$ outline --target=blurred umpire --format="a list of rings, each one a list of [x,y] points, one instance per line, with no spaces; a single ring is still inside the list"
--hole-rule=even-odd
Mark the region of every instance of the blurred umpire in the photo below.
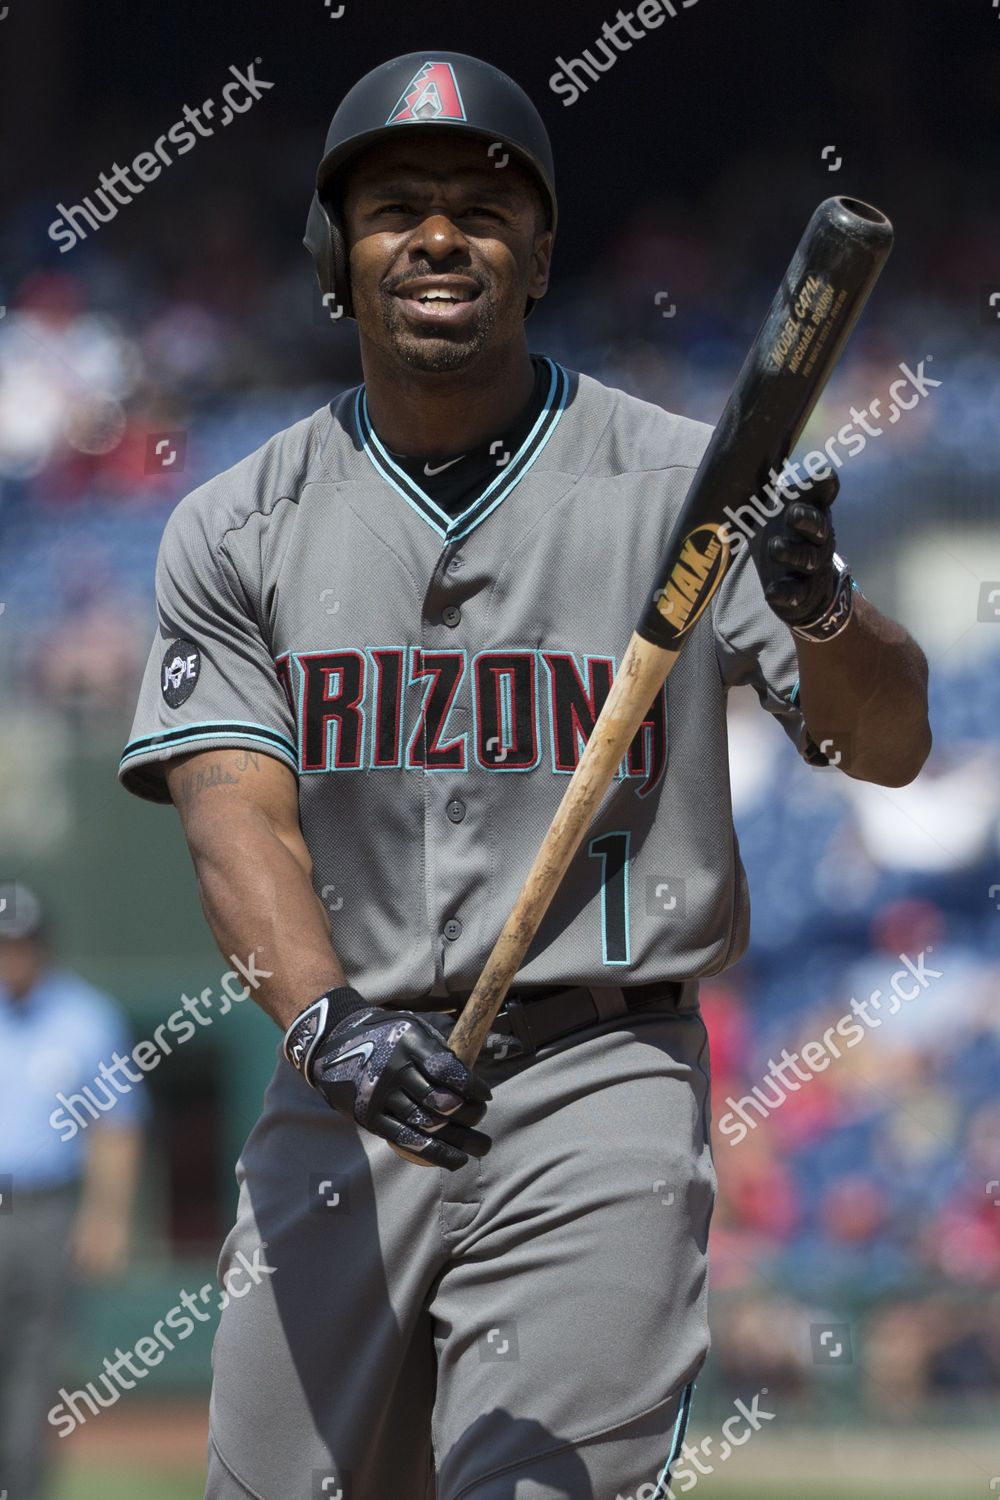
[[[73,973],[55,966],[42,905],[31,891],[22,885],[0,897],[0,1493],[8,1500],[39,1500],[43,1494],[49,1429],[46,1418],[61,1377],[68,1290],[76,1274],[90,1280],[116,1275],[126,1266],[146,1104],[140,1089],[110,1089],[99,1070],[128,1046],[123,1020],[114,1002]],[[50,1121],[57,1108],[60,1130]]]

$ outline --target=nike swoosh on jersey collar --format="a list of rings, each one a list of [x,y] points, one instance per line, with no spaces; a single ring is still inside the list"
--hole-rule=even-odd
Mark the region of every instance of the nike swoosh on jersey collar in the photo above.
[[[354,407],[354,420],[360,444],[370,461],[382,477],[432,528],[443,539],[450,542],[466,536],[503,502],[533,465],[551,437],[567,405],[570,383],[567,371],[548,357],[543,358],[551,376],[543,408],[524,441],[510,461],[462,513],[453,518],[449,516],[395,461],[372,428],[365,386],[359,387]]]
[[[441,473],[461,461],[467,455],[463,454],[456,458],[434,467],[431,467],[429,463],[425,463],[423,471],[426,477],[433,477]]]

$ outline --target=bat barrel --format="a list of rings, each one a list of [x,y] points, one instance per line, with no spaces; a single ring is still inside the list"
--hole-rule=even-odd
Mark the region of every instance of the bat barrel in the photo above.
[[[751,348],[691,486],[679,525],[657,577],[665,580],[647,604],[636,631],[648,642],[674,650],[706,608],[728,564],[727,509],[745,504],[774,470],[780,471],[800,435],[888,257],[893,241],[893,225],[877,208],[853,197],[833,197],[820,204],[812,217]]]

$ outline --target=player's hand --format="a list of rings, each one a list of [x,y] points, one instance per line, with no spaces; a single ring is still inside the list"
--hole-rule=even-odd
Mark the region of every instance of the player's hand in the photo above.
[[[360,1126],[431,1163],[453,1171],[466,1164],[470,1156],[483,1157],[491,1146],[489,1137],[473,1128],[482,1120],[492,1091],[449,1050],[443,1036],[420,1013],[379,1007],[366,1007],[357,995],[362,1008],[333,1019],[325,997],[303,1012],[286,1034],[285,1054],[332,1106],[355,1120]]]
[[[790,499],[778,514],[770,519],[753,544],[753,553],[768,604],[777,616],[790,626],[807,626],[825,616],[837,593],[839,574],[834,558],[835,538],[830,511],[839,491],[839,481],[835,472],[814,482],[800,499]]]

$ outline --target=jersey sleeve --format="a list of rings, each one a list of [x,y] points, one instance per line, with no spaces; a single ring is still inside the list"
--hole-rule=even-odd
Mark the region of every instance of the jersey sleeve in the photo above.
[[[170,518],[162,539],[156,568],[157,629],[143,678],[131,733],[119,765],[119,776],[126,789],[150,801],[170,802],[164,774],[165,764],[178,754],[209,748],[241,748],[269,754],[298,770],[294,719],[252,601],[226,549],[225,536],[214,535],[202,509],[183,501]]]
[[[727,688],[750,684],[755,690],[762,704],[781,724],[801,755],[811,763],[826,764],[826,759],[809,738],[799,704],[799,683],[797,657],[792,632],[773,612],[764,598],[763,588],[749,548],[743,545],[734,557],[712,603],[716,649],[722,679]]]

